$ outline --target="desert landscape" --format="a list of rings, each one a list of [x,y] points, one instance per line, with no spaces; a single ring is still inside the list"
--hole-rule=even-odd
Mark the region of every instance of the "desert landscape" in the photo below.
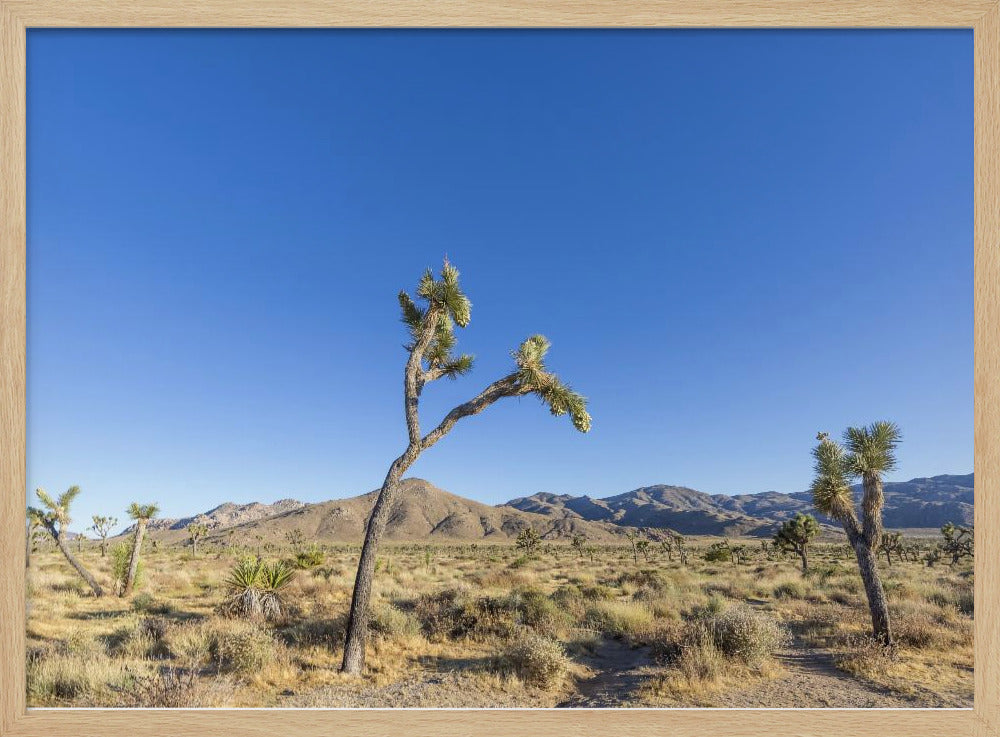
[[[364,526],[376,494],[320,503],[226,504],[186,519],[150,519],[134,592],[120,597],[134,530],[105,540],[76,537],[65,543],[106,591],[96,598],[48,538],[34,531],[29,573],[28,688],[31,706],[508,707],[964,707],[972,704],[972,548],[957,547],[931,526],[955,521],[965,530],[971,515],[973,478],[968,474],[885,484],[887,525],[908,528],[899,536],[887,532],[879,563],[897,639],[892,653],[875,642],[853,553],[830,520],[822,516],[803,571],[801,556],[774,543],[773,529],[810,509],[807,494],[728,497],[668,486],[648,487],[605,499],[538,494],[493,507],[448,493],[421,479],[406,478],[377,567],[366,671],[362,678],[340,672],[346,621]],[[277,605],[265,614],[241,613],[232,596],[241,587],[273,592]],[[246,568],[273,565],[288,573],[273,589],[251,580]]]

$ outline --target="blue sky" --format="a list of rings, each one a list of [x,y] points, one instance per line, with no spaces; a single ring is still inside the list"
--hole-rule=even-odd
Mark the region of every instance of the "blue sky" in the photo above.
[[[535,331],[551,339],[550,366],[589,397],[595,428],[585,437],[530,398],[507,401],[461,424],[410,471],[450,491],[491,503],[540,491],[604,496],[655,483],[682,484],[715,494],[802,490],[809,484],[815,433],[884,418],[898,421],[905,435],[897,478],[971,471],[973,459],[973,217],[972,34],[965,31],[31,31],[28,40],[28,482],[55,492],[81,484],[74,528],[95,513],[122,513],[129,501],[158,501],[167,517],[198,512],[226,500],[327,499],[375,489],[406,440],[400,393],[404,356],[395,295],[446,254],[461,269],[474,316],[459,345],[478,357],[472,376],[431,386],[423,397],[425,425],[509,369],[509,350]]]

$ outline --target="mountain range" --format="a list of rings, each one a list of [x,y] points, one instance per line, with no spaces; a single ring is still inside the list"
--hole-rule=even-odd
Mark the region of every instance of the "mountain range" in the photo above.
[[[534,527],[544,539],[564,539],[580,533],[593,542],[612,542],[630,528],[667,529],[687,535],[768,536],[785,520],[800,512],[813,514],[832,529],[839,525],[814,511],[809,492],[787,494],[776,492],[737,495],[709,494],[681,486],[654,485],[603,498],[562,494],[538,493],[493,506],[454,495],[418,478],[405,479],[390,520],[387,538],[398,541],[504,541],[514,539],[522,528]],[[377,494],[376,490],[360,496],[311,504],[287,498],[271,504],[222,504],[204,513],[184,518],[151,520],[150,533],[167,540],[186,537],[185,527],[194,522],[207,525],[210,539],[232,536],[278,542],[290,531],[300,529],[306,539],[324,542],[359,542]],[[884,525],[894,529],[937,528],[949,521],[968,526],[973,520],[973,474],[940,476],[885,483]],[[854,486],[855,495],[860,495],[860,486]]]

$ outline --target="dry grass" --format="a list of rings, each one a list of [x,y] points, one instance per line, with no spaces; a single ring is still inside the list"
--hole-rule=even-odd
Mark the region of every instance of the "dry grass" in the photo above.
[[[587,674],[583,664],[606,638],[616,638],[653,655],[638,689],[626,697],[629,705],[705,705],[717,694],[750,687],[783,672],[772,654],[790,644],[831,652],[839,668],[862,681],[908,696],[943,694],[952,703],[972,703],[972,566],[881,565],[899,647],[895,654],[880,653],[864,639],[871,625],[854,563],[839,546],[819,544],[812,557],[813,570],[803,576],[793,559],[754,558],[747,566],[705,562],[698,553],[712,541],[693,541],[689,567],[659,556],[635,565],[627,546],[601,546],[592,561],[559,544],[528,559],[504,545],[392,545],[380,560],[372,606],[366,675],[361,680],[339,674],[344,628],[358,552],[357,546],[327,546],[321,564],[298,572],[283,594],[292,606],[277,621],[253,623],[218,615],[227,571],[247,550],[207,549],[198,558],[166,545],[145,554],[146,580],[132,598],[93,598],[55,550],[38,552],[29,576],[28,695],[31,706],[210,706],[373,705],[554,706]],[[112,581],[111,563],[91,547],[79,555],[104,583]],[[270,549],[268,557],[288,557],[292,552]]]

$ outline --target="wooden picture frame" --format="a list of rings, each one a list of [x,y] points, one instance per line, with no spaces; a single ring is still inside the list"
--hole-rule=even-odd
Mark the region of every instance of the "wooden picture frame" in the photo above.
[[[536,734],[701,735],[705,734],[800,735],[997,735],[1000,724],[1000,519],[1000,351],[996,348],[1000,330],[1000,0],[540,0],[515,4],[493,0],[337,0],[288,0],[0,0],[0,449],[0,558],[5,564],[0,583],[0,735],[200,735],[230,732],[245,735],[379,735]],[[333,710],[204,710],[26,709],[24,567],[26,318],[26,29],[50,27],[380,27],[592,27],[971,28],[974,32],[975,82],[975,546],[975,697],[973,709],[823,710],[616,709],[612,710]]]

